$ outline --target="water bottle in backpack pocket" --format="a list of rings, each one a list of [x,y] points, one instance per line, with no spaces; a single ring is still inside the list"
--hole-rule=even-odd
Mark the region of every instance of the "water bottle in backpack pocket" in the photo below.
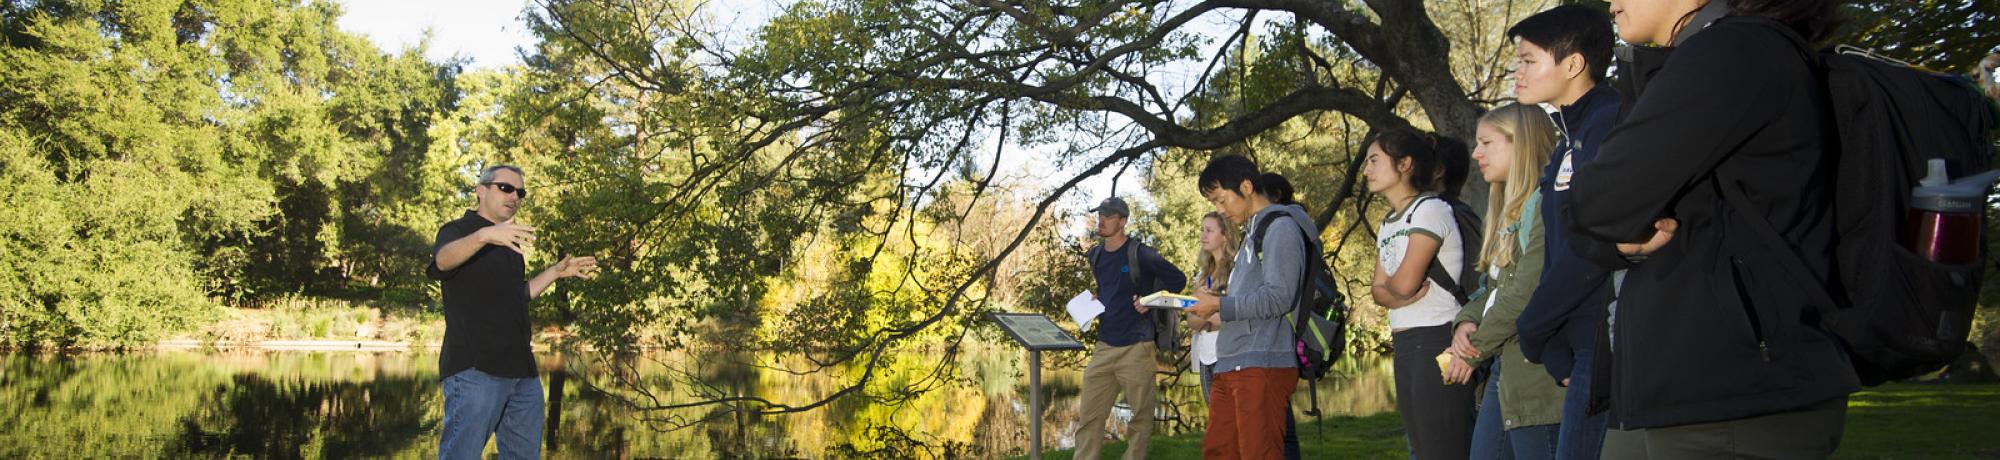
[[[1986,192],[1995,175],[1989,172],[1951,182],[1945,168],[1968,172],[1989,170],[1994,155],[1992,132],[1997,126],[1994,105],[1964,77],[1929,72],[1878,58],[1865,50],[1843,47],[1826,52],[1815,50],[1791,29],[1771,22],[1771,27],[1789,38],[1825,83],[1826,101],[1833,115],[1829,147],[1835,155],[1834,211],[1836,235],[1834,286],[1808,287],[1824,310],[1823,325],[1843,344],[1863,385],[1915,377],[1945,367],[1964,352],[1989,252],[1984,247],[1983,234]],[[1799,280],[1806,271],[1796,257],[1780,257]],[[1739,194],[1724,194],[1727,199],[1740,200]],[[1765,227],[1765,238],[1777,236]],[[1781,237],[1768,243],[1785,244]]]

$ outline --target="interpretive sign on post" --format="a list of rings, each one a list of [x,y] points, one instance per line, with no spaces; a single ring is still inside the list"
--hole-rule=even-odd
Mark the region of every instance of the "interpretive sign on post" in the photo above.
[[[992,317],[1011,338],[1029,351],[1030,426],[1031,438],[1029,458],[1036,460],[1040,458],[1041,447],[1042,403],[1039,373],[1041,352],[1056,350],[1080,350],[1086,348],[1082,343],[1061,329],[1044,315],[1023,313],[990,313]]]
[[[1083,344],[1061,329],[1045,315],[1020,313],[992,313],[991,315],[1008,335],[1024,347],[1033,350],[1073,350],[1086,348]]]

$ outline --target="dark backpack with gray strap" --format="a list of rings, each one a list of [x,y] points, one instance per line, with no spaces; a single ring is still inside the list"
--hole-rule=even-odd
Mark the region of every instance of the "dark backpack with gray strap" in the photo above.
[[[1485,278],[1478,268],[1478,254],[1482,254],[1482,220],[1472,207],[1456,199],[1437,197],[1422,197],[1411,205],[1404,218],[1407,224],[1413,221],[1416,209],[1429,201],[1437,201],[1449,206],[1461,244],[1460,276],[1454,279],[1441,261],[1442,253],[1442,242],[1438,253],[1432,257],[1426,270],[1426,277],[1450,293],[1459,305],[1464,305],[1482,289]],[[1469,280],[1469,283],[1460,283],[1456,280]]]
[[[1324,257],[1322,248],[1308,235],[1304,235],[1304,226],[1299,224],[1305,249],[1304,274],[1293,299],[1293,314],[1286,319],[1292,323],[1296,342],[1295,351],[1298,358],[1298,369],[1301,380],[1315,381],[1328,373],[1331,367],[1344,353],[1349,307]],[[1289,216],[1282,212],[1273,212],[1265,215],[1257,221],[1250,236],[1255,257],[1262,259],[1264,238],[1270,225],[1279,218]]]
[[[1944,265],[1919,256],[1899,244],[1900,227],[1911,208],[1911,192],[1932,159],[1943,159],[1955,177],[1975,175],[1992,167],[1996,108],[1970,81],[1958,76],[1929,72],[1853,49],[1819,52],[1792,29],[1762,18],[1727,18],[1731,21],[1756,21],[1786,34],[1825,84],[1835,137],[1826,144],[1837,153],[1834,206],[1836,245],[1833,286],[1810,286],[1805,289],[1825,311],[1824,325],[1843,343],[1863,384],[1870,385],[1918,376],[1945,367],[1965,351],[1989,253],[1981,244],[1974,262],[1966,265]],[[1776,257],[1795,279],[1817,280],[1798,257]],[[1780,234],[1762,219],[1748,219],[1768,244],[1789,248]],[[1741,192],[1727,189],[1722,194],[1731,206],[1752,209]]]

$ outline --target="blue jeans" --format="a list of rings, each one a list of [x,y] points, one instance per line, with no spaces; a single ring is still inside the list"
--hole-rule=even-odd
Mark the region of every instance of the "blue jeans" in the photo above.
[[[1490,373],[1475,419],[1470,453],[1469,458],[1473,460],[1513,460],[1512,449],[1505,432],[1499,397],[1499,363],[1495,360],[1489,367]]]
[[[1583,344],[1574,348],[1573,355],[1575,359],[1570,383],[1566,391],[1559,433],[1556,460],[1594,460],[1600,458],[1607,425],[1605,414],[1587,415],[1586,411],[1592,386],[1594,363],[1594,344]]]
[[[1195,364],[1200,370],[1199,374],[1204,404],[1209,401],[1210,393],[1214,376],[1213,364]]]
[[[1544,460],[1556,457],[1559,429],[1560,425],[1552,424],[1511,429],[1506,431],[1508,441],[1515,460]]]
[[[467,369],[446,378],[442,383],[444,398],[444,418],[438,454],[440,459],[479,459],[489,437],[497,436],[499,457],[505,459],[539,459],[543,424],[544,398],[539,378],[505,378],[493,376],[475,369]]]
[[[1470,459],[1475,460],[1542,460],[1554,458],[1557,448],[1558,425],[1542,425],[1510,429],[1506,429],[1499,393],[1500,365],[1497,358],[1490,367],[1490,375],[1474,426]]]

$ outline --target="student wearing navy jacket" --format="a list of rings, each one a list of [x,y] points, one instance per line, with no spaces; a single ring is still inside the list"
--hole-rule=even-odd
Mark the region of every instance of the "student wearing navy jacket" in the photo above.
[[[1588,414],[1594,344],[1611,292],[1609,272],[1581,257],[1566,240],[1572,237],[1562,218],[1571,201],[1571,182],[1575,169],[1590,163],[1618,115],[1621,96],[1604,81],[1610,63],[1613,39],[1609,16],[1589,7],[1567,4],[1527,17],[1507,32],[1517,40],[1516,95],[1522,103],[1546,103],[1559,109],[1552,119],[1558,130],[1558,141],[1541,176],[1541,211],[1545,240],[1544,266],[1539,283],[1517,323],[1521,349],[1527,359],[1541,364],[1556,382],[1569,387],[1564,399],[1556,459],[1598,459],[1605,428],[1604,416]]]

